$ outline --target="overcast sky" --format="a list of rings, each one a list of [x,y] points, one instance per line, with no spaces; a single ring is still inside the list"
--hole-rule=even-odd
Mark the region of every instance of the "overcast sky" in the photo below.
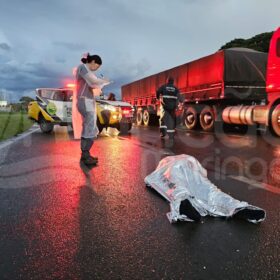
[[[0,91],[12,96],[20,96],[24,94],[28,94],[38,87],[61,87],[66,80],[72,78],[72,68],[78,65],[82,54],[88,51],[93,54],[99,54],[103,60],[103,65],[98,72],[113,80],[113,84],[105,89],[105,92],[113,91],[119,94],[121,85],[146,76],[215,52],[225,43],[235,38],[248,38],[260,33],[274,31],[280,24],[280,0],[140,0],[10,0],[0,0]]]

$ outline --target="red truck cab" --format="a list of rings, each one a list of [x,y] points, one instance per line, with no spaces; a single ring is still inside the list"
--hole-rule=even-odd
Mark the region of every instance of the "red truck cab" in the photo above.
[[[268,104],[270,108],[270,123],[273,129],[277,135],[280,135],[280,27],[274,33],[271,39],[268,57],[267,70],[266,85],[266,89],[268,97]]]
[[[269,102],[274,102],[276,97],[276,99],[280,97],[280,28],[278,28],[274,33],[271,40],[268,57],[267,72],[266,84],[266,88],[268,95]]]

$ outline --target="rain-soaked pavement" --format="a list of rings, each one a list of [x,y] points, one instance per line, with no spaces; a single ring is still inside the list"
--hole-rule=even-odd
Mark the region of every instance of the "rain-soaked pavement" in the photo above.
[[[78,141],[74,141],[65,128],[58,128],[52,135],[43,135],[38,131],[0,150],[0,279],[189,279],[280,279],[280,199],[280,140],[263,134],[256,136],[254,132],[247,135],[217,134],[179,131],[173,147],[168,140],[161,141],[156,128],[133,128],[129,135],[104,137],[99,137],[94,146],[94,152],[99,158],[99,166],[91,169],[80,166],[79,159],[80,154]],[[194,156],[207,168],[209,178],[225,192],[230,194],[236,198],[264,208],[267,212],[267,218],[262,224],[255,225],[244,221],[205,217],[201,223],[190,223],[170,224],[165,214],[169,211],[169,204],[154,192],[146,188],[143,181],[144,177],[154,170],[160,159],[166,156],[182,153]]]

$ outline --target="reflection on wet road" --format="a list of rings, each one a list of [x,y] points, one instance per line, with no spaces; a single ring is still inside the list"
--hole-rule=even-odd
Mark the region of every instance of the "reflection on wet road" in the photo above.
[[[277,279],[279,275],[279,232],[280,146],[277,139],[250,134],[246,136],[234,135],[191,133],[181,131],[177,134],[174,145],[167,140],[160,141],[157,128],[133,128],[132,134],[98,138],[92,152],[99,157],[99,166],[92,168],[80,165],[79,158],[80,154],[78,141],[74,141],[64,128],[58,128],[53,135],[44,135],[39,132],[34,133],[24,140],[13,144],[0,153],[0,279],[226,279]],[[207,218],[201,223],[186,223],[170,225],[165,215],[168,210],[168,203],[154,192],[145,188],[143,180],[145,176],[154,170],[158,162],[165,156],[182,153],[189,154],[196,157],[208,170],[210,179],[224,191],[239,199],[244,200],[267,210],[267,218],[265,222],[257,226],[242,221]],[[252,183],[263,184],[263,188],[255,187]],[[245,177],[248,181],[236,180]],[[265,184],[274,189],[265,189]]]

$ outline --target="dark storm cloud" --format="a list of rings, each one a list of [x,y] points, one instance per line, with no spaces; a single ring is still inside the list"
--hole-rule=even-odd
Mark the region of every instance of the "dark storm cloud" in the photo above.
[[[21,65],[5,65],[5,67],[0,67],[0,88],[4,88],[9,91],[13,91],[18,92],[28,90],[33,90],[39,87],[45,87],[45,85],[52,87],[59,87],[63,86],[62,83],[63,79],[68,78],[62,73],[57,72],[50,64],[49,66],[45,64],[39,63],[29,63]],[[2,84],[2,81],[5,81],[5,85]]]
[[[0,43],[0,49],[4,50],[5,51],[10,51],[11,49],[11,47],[6,43]]]
[[[25,73],[30,74],[35,77],[40,78],[53,78],[57,77],[60,73],[53,69],[51,67],[44,63],[27,63],[25,69]]]

